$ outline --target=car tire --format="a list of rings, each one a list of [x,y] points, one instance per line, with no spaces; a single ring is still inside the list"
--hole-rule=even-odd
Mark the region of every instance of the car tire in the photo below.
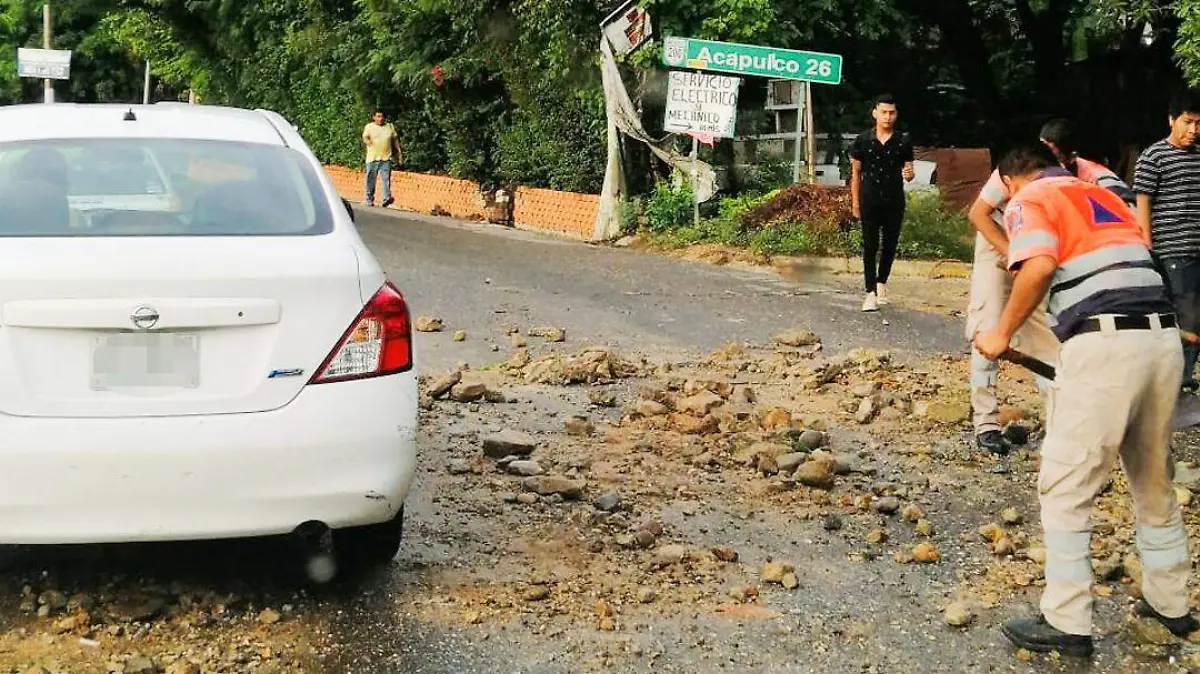
[[[391,520],[377,524],[334,530],[334,546],[339,565],[352,569],[366,569],[388,565],[398,553],[402,541],[404,510],[403,506]]]

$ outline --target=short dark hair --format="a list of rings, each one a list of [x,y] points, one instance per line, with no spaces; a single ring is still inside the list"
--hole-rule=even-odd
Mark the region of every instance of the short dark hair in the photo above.
[[[1079,152],[1079,145],[1074,126],[1071,121],[1065,118],[1053,118],[1045,123],[1038,134],[1041,139],[1054,144],[1060,153],[1068,157]]]
[[[1058,159],[1050,149],[1043,144],[1039,143],[1018,146],[1008,152],[999,163],[997,170],[1001,176],[1024,176],[1039,172],[1046,169],[1059,166]]]
[[[1169,107],[1169,116],[1175,118],[1187,113],[1200,114],[1200,88],[1190,88],[1179,92],[1172,97]]]
[[[382,109],[378,108],[374,108],[371,116],[373,117],[376,115],[384,115],[386,116],[385,112]]]
[[[877,107],[882,104],[896,105],[896,100],[894,96],[890,94],[881,94],[873,100],[872,108]]]

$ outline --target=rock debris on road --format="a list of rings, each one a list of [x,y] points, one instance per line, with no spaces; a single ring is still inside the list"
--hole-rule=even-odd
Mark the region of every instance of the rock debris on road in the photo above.
[[[971,441],[961,326],[948,318],[889,307],[889,327],[859,314],[836,284],[799,286],[762,271],[705,266],[636,253],[361,213],[360,228],[414,308],[422,369],[420,473],[408,506],[405,544],[391,568],[312,589],[286,575],[286,541],[13,549],[4,556],[0,672],[429,674],[487,672],[1200,672],[1200,646],[1131,617],[1140,579],[1128,493],[1118,474],[1099,500],[1093,546],[1100,645],[1091,667],[1013,650],[996,626],[1036,604],[1045,556],[1035,516],[1040,406],[1030,375],[1004,368],[1004,416],[1024,445],[1003,461],[979,453]],[[1200,477],[1191,437],[1180,436],[1178,479],[1183,492]],[[1186,508],[1188,531],[1200,536],[1200,516]]]

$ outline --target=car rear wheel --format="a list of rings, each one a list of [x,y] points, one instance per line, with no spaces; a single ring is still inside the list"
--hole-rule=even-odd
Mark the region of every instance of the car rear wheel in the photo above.
[[[404,510],[402,506],[393,519],[378,524],[335,530],[334,535],[335,550],[340,564],[350,568],[361,569],[386,565],[397,555],[402,539]]]

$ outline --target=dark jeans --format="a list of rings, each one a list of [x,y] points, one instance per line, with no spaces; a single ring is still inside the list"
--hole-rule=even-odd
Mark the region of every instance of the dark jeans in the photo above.
[[[873,197],[863,194],[860,198],[860,205],[863,233],[863,253],[865,288],[868,293],[874,293],[878,283],[887,284],[896,253],[905,212],[905,201],[903,194],[886,198]]]
[[[1200,257],[1171,258],[1162,260],[1171,286],[1172,297],[1180,329],[1196,333],[1200,327]],[[1197,357],[1200,353],[1198,346],[1184,345],[1184,369],[1181,381],[1185,383],[1193,379]]]

